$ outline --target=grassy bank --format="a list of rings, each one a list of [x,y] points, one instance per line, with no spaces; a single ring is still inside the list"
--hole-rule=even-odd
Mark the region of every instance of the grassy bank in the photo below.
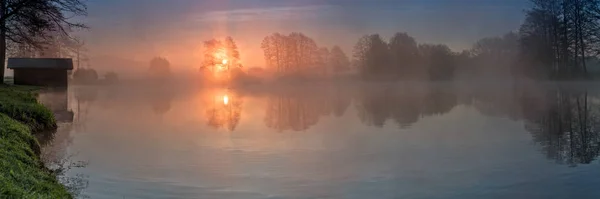
[[[56,177],[52,172],[45,168],[39,157],[40,147],[37,141],[31,133],[42,131],[56,129],[56,123],[53,114],[46,108],[42,105],[38,103],[34,92],[36,88],[0,85],[0,198],[70,198],[72,197],[65,187],[58,182]]]

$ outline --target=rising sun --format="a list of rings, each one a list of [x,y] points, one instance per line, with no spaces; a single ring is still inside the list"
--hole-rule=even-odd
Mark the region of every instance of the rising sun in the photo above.
[[[229,97],[226,95],[224,96],[223,97],[223,103],[224,105],[228,105],[229,101]]]

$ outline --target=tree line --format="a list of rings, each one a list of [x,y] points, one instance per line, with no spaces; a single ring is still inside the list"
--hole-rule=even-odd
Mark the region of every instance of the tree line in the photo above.
[[[315,40],[301,33],[293,32],[288,35],[284,35],[279,33],[275,33],[266,37],[262,42],[261,47],[263,50],[267,69],[280,76],[301,74],[304,75],[310,74],[311,75],[328,76],[333,74],[337,74],[345,72],[349,70],[350,62],[346,55],[339,46],[335,46],[330,49],[326,47],[319,47]]]
[[[533,7],[527,11],[525,23],[521,27],[519,31],[520,37],[520,48],[521,55],[520,59],[529,67],[525,68],[529,75],[536,75],[544,77],[563,79],[585,77],[589,74],[587,65],[588,59],[597,56],[600,51],[600,1],[596,0],[531,0]]]
[[[590,67],[600,67],[600,12],[600,0],[531,0],[532,7],[525,11],[525,20],[518,30],[499,36],[480,39],[469,48],[460,52],[454,52],[445,44],[420,44],[412,37],[406,33],[397,33],[387,41],[378,34],[370,34],[359,38],[352,51],[352,61],[339,62],[354,69],[363,80],[452,80],[458,78],[503,78],[509,80],[522,77],[543,80],[557,80],[591,78]],[[278,74],[298,73],[310,69],[323,69],[323,59],[332,53],[319,49],[315,41],[301,33],[293,33],[286,35],[276,33],[265,38],[262,45],[268,68]]]
[[[501,36],[481,39],[470,48],[461,52],[454,52],[447,45],[419,43],[407,33],[397,33],[388,40],[377,34],[366,35],[358,39],[352,50],[351,59],[339,46],[327,47],[321,46],[313,39],[299,32],[293,32],[287,35],[275,33],[264,38],[261,45],[263,51],[267,69],[280,76],[302,74],[325,76],[344,73],[353,69],[365,80],[451,80],[461,76],[472,77],[480,77],[482,73],[493,77],[502,74],[512,77],[524,77],[538,79],[566,79],[589,78],[600,62],[600,0],[530,0],[532,7],[525,11],[525,20],[518,30]],[[85,24],[74,22],[70,16],[86,16],[87,8],[83,0],[0,0],[0,59],[6,59],[6,55],[21,57],[71,57],[85,61],[86,57],[79,57],[83,48],[83,42],[71,37],[72,30],[86,28]],[[211,52],[205,59],[205,66],[225,65],[230,66],[239,60],[239,52],[233,50],[231,55],[227,54],[227,61],[214,56],[218,52]],[[224,41],[213,40],[205,42],[205,46],[223,46],[227,49],[237,49],[231,37]],[[4,70],[0,70],[0,81],[4,76]]]
[[[589,79],[593,74],[589,67],[598,67],[597,62],[600,51],[600,0],[531,0],[532,7],[526,11],[526,19],[517,32],[511,32],[499,37],[484,38],[476,43],[471,50],[470,55],[476,65],[483,66],[476,60],[485,60],[500,69],[508,72],[514,77],[523,77],[537,79],[557,80],[580,79]]]
[[[354,47],[353,52],[354,65],[362,78],[367,80],[376,79],[383,79],[387,80],[404,79],[445,80],[451,79],[457,64],[457,58],[459,54],[452,52],[448,46],[441,44],[418,44],[414,38],[405,33],[397,33],[387,42],[378,34],[372,34],[361,37]]]
[[[452,52],[448,46],[440,44],[417,44],[414,38],[405,33],[398,33],[387,42],[378,33],[361,37],[353,49],[352,61],[339,46],[335,46],[330,49],[320,46],[311,38],[301,33],[294,32],[287,35],[276,33],[268,36],[263,40],[262,44],[266,65],[266,69],[279,76],[294,75],[328,76],[346,73],[353,68],[357,71],[363,79],[393,79],[414,78],[434,80],[447,80],[451,79],[461,54]]]

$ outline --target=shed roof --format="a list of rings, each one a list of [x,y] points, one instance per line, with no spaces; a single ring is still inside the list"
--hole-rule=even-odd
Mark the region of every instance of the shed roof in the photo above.
[[[12,69],[56,69],[73,70],[73,63],[72,59],[68,58],[9,58],[7,64],[7,68]]]

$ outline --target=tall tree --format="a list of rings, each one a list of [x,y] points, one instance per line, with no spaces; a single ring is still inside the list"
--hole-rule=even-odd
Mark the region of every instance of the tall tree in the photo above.
[[[68,35],[69,30],[73,28],[85,28],[85,24],[71,22],[68,20],[74,16],[83,16],[87,14],[87,10],[86,6],[82,0],[0,0],[0,58],[2,65],[0,72],[0,82],[4,82],[4,72],[7,49],[7,40],[20,44],[28,44],[40,49],[49,40],[51,32],[57,31],[65,35]]]
[[[203,42],[205,43],[204,44],[204,49],[203,66],[201,66],[207,68],[212,72],[216,71],[216,68],[218,64],[222,64],[222,61],[224,52],[221,41],[214,39]]]
[[[317,66],[320,58],[319,56],[319,49],[315,41],[311,38],[301,33],[294,32],[286,36],[278,33],[266,37],[263,41],[261,46],[263,50],[268,69],[278,75],[284,75],[305,73],[309,69]]]
[[[160,57],[154,57],[150,62],[149,72],[151,77],[162,79],[171,75],[170,63],[166,58]]]
[[[480,77],[484,77],[488,79],[491,77],[506,77],[510,75],[514,65],[517,61],[517,57],[519,53],[519,36],[515,33],[511,32],[502,36],[496,37],[489,37],[481,39],[474,44],[470,51],[470,55],[472,60],[471,64],[476,65],[471,69],[476,69]]]
[[[389,43],[392,67],[391,70],[399,76],[404,78],[414,76],[417,71],[418,67],[419,52],[417,43],[415,39],[406,33],[396,33],[391,39]]]
[[[378,34],[369,35],[363,36],[355,46],[354,49],[354,54],[353,56],[358,69],[361,74],[363,78],[367,79],[378,78],[385,76],[389,76],[390,72],[389,68],[389,61],[390,59],[388,45]]]
[[[455,55],[448,46],[439,44],[435,45],[431,44],[422,44],[418,46],[423,59],[422,63],[427,70],[429,75],[429,80],[451,80],[454,76],[454,72],[456,68]]]
[[[319,71],[322,76],[328,76],[332,70],[331,69],[331,64],[330,66],[329,60],[331,59],[332,53],[333,52],[330,52],[328,48],[324,47],[322,47],[316,52],[315,57],[316,61],[315,65],[319,68]]]
[[[232,37],[227,37],[224,42],[225,47],[227,56],[229,60],[230,64],[230,65],[237,66],[239,65],[240,55],[238,48],[235,42]]]
[[[339,46],[334,46],[331,51],[329,60],[329,64],[333,71],[337,74],[345,72],[349,70],[350,64],[350,63],[349,59],[343,51]]]
[[[600,1],[596,0],[531,0],[533,5],[531,9],[527,11],[527,16],[525,22],[520,29],[524,66],[529,68],[530,73],[545,73],[548,78],[575,78],[588,76],[586,61],[590,55],[597,56],[598,54],[600,28]]]

